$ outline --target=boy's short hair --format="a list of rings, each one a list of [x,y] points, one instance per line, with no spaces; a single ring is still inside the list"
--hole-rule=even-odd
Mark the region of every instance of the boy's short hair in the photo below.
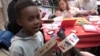
[[[21,12],[23,9],[29,6],[37,6],[37,4],[31,0],[20,0],[22,1],[18,1],[16,4],[14,9],[15,11],[16,18],[20,18]]]

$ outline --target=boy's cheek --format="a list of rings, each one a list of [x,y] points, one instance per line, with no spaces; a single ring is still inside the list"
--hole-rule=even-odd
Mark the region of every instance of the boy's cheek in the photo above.
[[[40,20],[40,24],[44,23],[43,22],[43,20]]]

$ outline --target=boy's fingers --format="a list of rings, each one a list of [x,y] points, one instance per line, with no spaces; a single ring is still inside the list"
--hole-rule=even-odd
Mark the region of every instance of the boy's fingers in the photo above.
[[[94,54],[87,52],[83,51],[79,52],[84,56],[96,56]]]

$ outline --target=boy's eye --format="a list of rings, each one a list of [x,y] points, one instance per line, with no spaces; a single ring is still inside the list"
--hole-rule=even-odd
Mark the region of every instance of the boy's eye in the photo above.
[[[29,16],[28,20],[31,21],[35,19],[36,17],[36,19],[40,19],[40,14],[39,14],[35,16]]]
[[[40,19],[40,14],[39,14],[35,17],[38,19]]]
[[[31,16],[27,19],[30,21],[31,21],[36,17],[32,16]]]

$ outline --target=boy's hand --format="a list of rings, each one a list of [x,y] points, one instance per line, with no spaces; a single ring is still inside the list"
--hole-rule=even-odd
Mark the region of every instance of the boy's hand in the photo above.
[[[84,56],[96,56],[94,54],[87,52],[83,51],[79,52]]]

